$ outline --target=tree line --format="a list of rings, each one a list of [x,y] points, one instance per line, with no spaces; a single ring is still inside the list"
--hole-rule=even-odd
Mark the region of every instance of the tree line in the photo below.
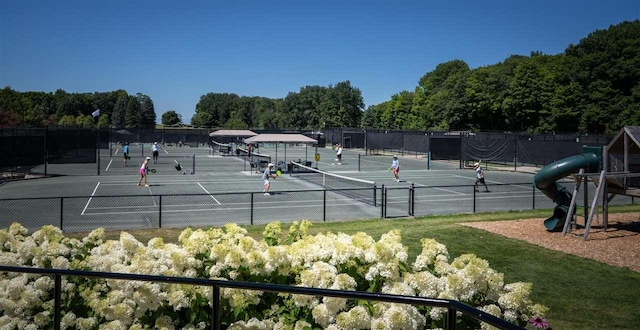
[[[142,128],[155,128],[156,116],[153,102],[149,96],[139,93],[132,95],[123,90],[108,92],[82,93],[68,93],[60,89],[54,93],[40,92],[20,92],[13,90],[9,87],[5,87],[0,92],[0,126],[10,127],[23,126],[40,126],[53,125],[79,127],[119,127]]]
[[[613,133],[626,125],[640,125],[640,20],[624,22],[605,30],[597,30],[575,45],[570,45],[563,53],[556,55],[545,55],[539,52],[533,52],[528,56],[511,56],[498,64],[472,69],[463,61],[455,60],[440,64],[432,71],[422,76],[414,91],[402,91],[392,96],[391,100],[369,107],[364,113],[362,126],[369,127],[416,130],[475,130],[496,131]]]
[[[281,98],[274,99],[257,96],[241,96],[231,93],[208,93],[201,96],[190,122],[192,126],[237,129],[253,128],[320,129],[328,127],[358,127],[413,130],[446,130],[612,133],[627,125],[640,125],[640,20],[623,22],[592,33],[575,45],[569,45],[563,53],[549,56],[533,50],[528,56],[513,54],[500,63],[472,69],[463,60],[453,60],[437,65],[434,70],[423,75],[413,91],[401,91],[391,96],[390,100],[365,108],[361,91],[348,81],[326,86],[306,86]],[[19,93],[7,87],[0,91],[0,125],[8,126],[15,125],[72,124],[86,126],[93,122],[88,116],[96,109],[102,109],[97,126],[150,128],[154,126],[156,118],[152,100],[143,94],[129,95],[124,91],[87,94],[70,94],[60,90],[54,93],[34,92]],[[162,114],[163,125],[181,124],[183,119],[173,109]]]

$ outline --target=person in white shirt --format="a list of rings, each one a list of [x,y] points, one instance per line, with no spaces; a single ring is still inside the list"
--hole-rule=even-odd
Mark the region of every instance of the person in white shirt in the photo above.
[[[394,155],[391,167],[392,172],[395,178],[395,182],[400,182],[399,175],[399,161],[396,155]]]
[[[264,184],[264,188],[263,192],[265,196],[269,196],[271,194],[269,193],[270,185],[269,178],[276,178],[276,174],[271,174],[271,171],[275,164],[269,163],[267,167],[264,171],[262,177],[263,182]]]
[[[342,163],[342,154],[343,148],[342,150],[342,145],[338,143],[337,145],[336,152],[336,160],[338,161],[338,165],[341,165]]]
[[[479,163],[475,163],[474,166],[477,178],[475,182],[475,190],[476,192],[479,191],[478,188],[478,183],[482,183],[484,185],[486,193],[487,192],[489,192],[489,190],[485,182],[484,176],[484,172]]]
[[[152,150],[153,161],[155,165],[156,164],[158,160],[159,151],[159,147],[157,142],[154,142],[154,143],[151,150]]]

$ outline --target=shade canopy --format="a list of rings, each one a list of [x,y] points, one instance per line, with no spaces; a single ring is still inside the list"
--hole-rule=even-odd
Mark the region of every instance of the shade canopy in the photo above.
[[[319,142],[316,140],[301,134],[260,134],[243,140],[246,144],[255,143],[299,143],[316,144]]]
[[[255,136],[258,134],[254,132],[249,130],[219,130],[209,133],[210,137],[248,137]]]

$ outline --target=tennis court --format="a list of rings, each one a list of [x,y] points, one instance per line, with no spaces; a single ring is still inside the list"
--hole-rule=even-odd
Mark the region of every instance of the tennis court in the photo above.
[[[46,224],[60,226],[66,231],[89,231],[101,226],[107,229],[125,229],[196,226],[219,226],[231,222],[242,224],[263,224],[273,221],[287,222],[304,219],[315,221],[325,221],[418,215],[543,208],[551,208],[555,205],[531,185],[533,174],[495,171],[485,173],[491,193],[474,192],[475,173],[469,169],[457,169],[458,164],[435,162],[426,170],[427,160],[412,156],[400,157],[400,182],[396,182],[388,169],[391,163],[391,156],[363,156],[359,151],[345,150],[342,165],[335,165],[335,152],[329,148],[317,149],[321,161],[315,162],[315,148],[291,145],[287,147],[286,156],[279,148],[277,161],[274,147],[262,146],[258,152],[268,156],[286,172],[271,182],[271,196],[262,195],[263,182],[259,171],[251,167],[246,156],[212,154],[208,148],[168,147],[162,148],[158,162],[149,166],[157,171],[147,177],[151,187],[137,186],[139,166],[145,157],[144,146],[132,150],[128,166],[124,166],[120,149],[100,159],[100,175],[60,176],[41,179],[9,182],[0,186],[0,227],[6,227],[17,220],[33,231]],[[307,161],[330,174],[319,174],[325,181],[326,190],[314,179],[307,179],[307,175],[318,177],[317,173],[287,173],[287,163],[299,160],[302,167]],[[184,170],[176,170],[177,162]],[[84,166],[76,163],[64,166]],[[330,189],[350,189],[340,191]]]

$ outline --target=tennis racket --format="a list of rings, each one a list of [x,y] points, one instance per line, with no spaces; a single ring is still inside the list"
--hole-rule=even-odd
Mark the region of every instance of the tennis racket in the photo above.
[[[182,169],[182,168],[179,162],[178,161],[174,161],[176,162],[175,168],[177,171],[181,171]]]
[[[156,173],[156,169],[151,169],[147,170],[151,173],[155,173],[154,174]]]
[[[389,173],[393,171],[392,170],[389,166],[388,171]]]

